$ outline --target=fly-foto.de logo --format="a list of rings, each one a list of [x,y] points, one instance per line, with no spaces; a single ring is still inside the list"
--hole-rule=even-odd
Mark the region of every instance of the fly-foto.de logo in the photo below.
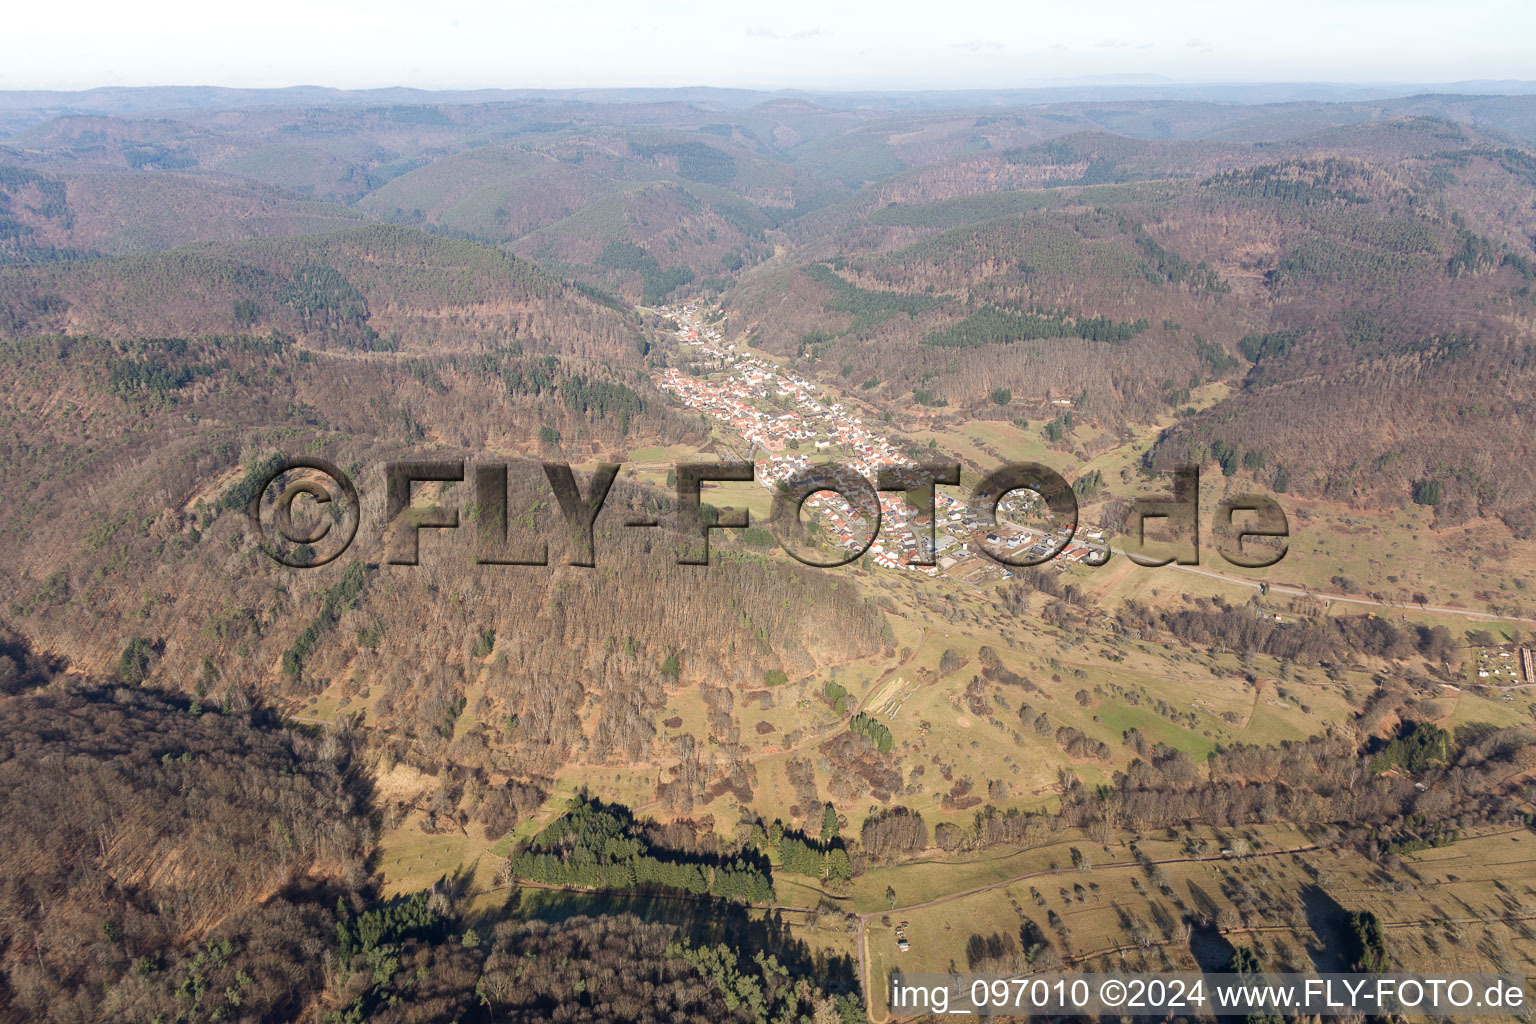
[[[961,485],[961,466],[951,462],[880,468],[874,482],[842,463],[815,464],[772,482],[772,513],[764,524],[785,551],[803,564],[827,569],[847,565],[870,553],[900,549],[902,565],[933,568],[942,547],[939,524],[966,538],[961,546],[1009,568],[1040,565],[1071,549],[1085,565],[1102,566],[1118,550],[1141,566],[1200,563],[1200,469],[1190,465],[1171,470],[1172,495],[1131,499],[1121,531],[1126,547],[1118,548],[1101,539],[1074,544],[1078,528],[1078,495],[1059,473],[1037,462],[1008,463],[980,477],[963,497],[942,489]],[[514,530],[508,514],[509,472],[539,472],[529,463],[412,460],[384,463],[383,561],[398,565],[418,565],[420,530],[456,530],[473,521],[472,557],[478,565],[550,565],[548,541],[521,527]],[[246,508],[267,552],[276,561],[294,568],[314,568],[334,560],[355,541],[362,513],[358,489],[345,471],[321,458],[273,458]],[[675,466],[675,499],[664,516],[625,515],[624,528],[671,528],[679,536],[678,564],[708,565],[711,530],[744,530],[753,526],[748,510],[716,510],[702,502],[704,484],[757,481],[757,466],[743,463],[681,463]],[[1286,555],[1289,523],[1277,500],[1265,494],[1245,493],[1224,498],[1214,509],[1217,554],[1233,565],[1256,569],[1274,565]],[[596,527],[622,464],[600,462],[581,483],[568,463],[547,461],[539,465],[566,527],[569,565],[596,566]],[[1176,537],[1175,550],[1149,553],[1147,524],[1157,520]],[[909,536],[882,545],[881,524],[895,519]],[[450,502],[441,489],[469,480],[468,497]],[[1000,508],[1025,512],[1029,527],[999,519]],[[438,485],[431,503],[413,501],[417,485]],[[836,529],[817,529],[816,519],[828,516]]]

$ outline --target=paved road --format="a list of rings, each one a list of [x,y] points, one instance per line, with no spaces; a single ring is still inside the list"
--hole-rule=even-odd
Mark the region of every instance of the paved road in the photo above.
[[[1527,618],[1474,611],[1467,609],[1425,605],[1398,604],[1366,598],[1351,597],[1271,584],[1268,592],[1313,598],[1319,600],[1375,607],[1397,609],[1405,612],[1435,613],[1488,621],[1500,621],[1536,624],[1536,618]],[[1171,564],[1171,568],[1258,590],[1262,584],[1251,579],[1220,573],[1194,566]],[[1111,548],[1115,553],[1128,554],[1121,549]]]

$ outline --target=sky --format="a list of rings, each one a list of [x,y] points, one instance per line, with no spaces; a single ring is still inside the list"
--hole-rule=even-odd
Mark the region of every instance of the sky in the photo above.
[[[0,32],[0,89],[78,89],[110,85],[171,85],[474,88],[543,88],[701,85],[766,89],[919,89],[1027,87],[1055,80],[1115,75],[1157,75],[1181,82],[1295,82],[1424,83],[1482,79],[1536,79],[1536,1],[1512,0],[1462,4],[1411,1],[1297,0],[1283,4],[1204,0],[949,2],[781,0],[772,3],[688,2],[513,2],[361,0],[270,0],[254,5],[176,1],[143,3],[62,1],[13,5]]]

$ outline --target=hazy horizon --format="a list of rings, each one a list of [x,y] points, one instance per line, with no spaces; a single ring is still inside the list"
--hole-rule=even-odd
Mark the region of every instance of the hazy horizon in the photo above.
[[[278,3],[253,20],[179,2],[162,5],[152,21],[133,9],[92,2],[18,11],[0,51],[0,90],[67,90],[180,83],[231,88],[276,88],[299,84],[333,88],[521,89],[717,87],[762,90],[854,91],[1011,89],[1116,76],[1161,76],[1173,84],[1319,83],[1372,85],[1536,78],[1530,47],[1517,41],[1536,37],[1536,8],[1504,0],[1463,8],[1433,3],[1303,2],[1283,14],[1238,11],[1203,0],[1173,12],[1120,2],[1095,8],[1091,18],[1070,10],[986,4],[935,14],[910,3],[831,6],[795,1],[772,10],[710,8],[693,2],[640,9],[603,0],[580,11],[548,8],[514,11],[462,0],[445,6]]]
[[[354,86],[299,79],[267,85],[241,85],[190,79],[132,83],[102,83],[71,86],[0,86],[0,94],[39,93],[87,93],[110,90],[200,89],[260,92],[322,90],[343,93],[369,93],[408,91],[437,94],[619,92],[684,92],[697,91],[748,92],[764,94],[850,95],[869,94],[998,94],[1079,88],[1186,89],[1332,88],[1363,91],[1420,88],[1520,87],[1520,91],[1536,90],[1536,71],[1529,77],[1483,77],[1448,79],[1387,79],[1352,81],[1328,78],[1179,78],[1149,73],[1124,72],[1115,74],[1064,76],[985,85],[922,86],[906,85],[820,87],[798,84],[748,86],[699,81],[667,85],[627,83],[597,85],[579,82],[543,85],[512,85],[491,83],[443,86],[413,84],[403,81]]]

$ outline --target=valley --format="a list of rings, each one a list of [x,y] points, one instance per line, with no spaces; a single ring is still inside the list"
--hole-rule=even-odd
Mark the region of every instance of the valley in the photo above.
[[[1220,971],[1249,957],[1275,971],[1448,970],[1526,973],[1536,961],[1536,484],[1530,395],[1536,382],[1536,102],[1529,96],[1236,101],[805,96],[690,93],[263,100],[221,108],[218,91],[160,110],[0,109],[0,572],[0,756],[13,874],[0,897],[0,1020],[890,1022],[889,980],[902,972]],[[294,522],[336,525],[350,512],[274,465],[293,455],[327,461],[355,482],[359,531],[334,562],[296,569],[267,556],[262,490],[295,492]],[[990,521],[969,499],[993,469],[1023,461],[1050,467],[1070,489],[1078,519],[1015,489]],[[470,478],[418,484],[392,523],[384,466],[403,461],[507,467],[500,511]],[[1198,467],[1197,563],[1138,566],[1197,539],[1154,521],[1135,539],[1137,509],[1169,497],[1184,466]],[[678,465],[750,462],[755,479],[704,483],[700,515],[713,524],[708,565],[679,513]],[[599,465],[621,465],[589,533],[573,531],[541,464],[569,464],[584,495]],[[1259,493],[1285,511],[1284,558],[1246,569],[1225,554],[1278,554],[1276,537],[1237,539],[1222,505]],[[957,465],[957,482],[868,491],[884,470]],[[797,479],[808,496],[799,526],[772,516]],[[415,565],[390,558],[390,532],[418,526]],[[510,549],[547,542],[547,565],[483,555]]]

